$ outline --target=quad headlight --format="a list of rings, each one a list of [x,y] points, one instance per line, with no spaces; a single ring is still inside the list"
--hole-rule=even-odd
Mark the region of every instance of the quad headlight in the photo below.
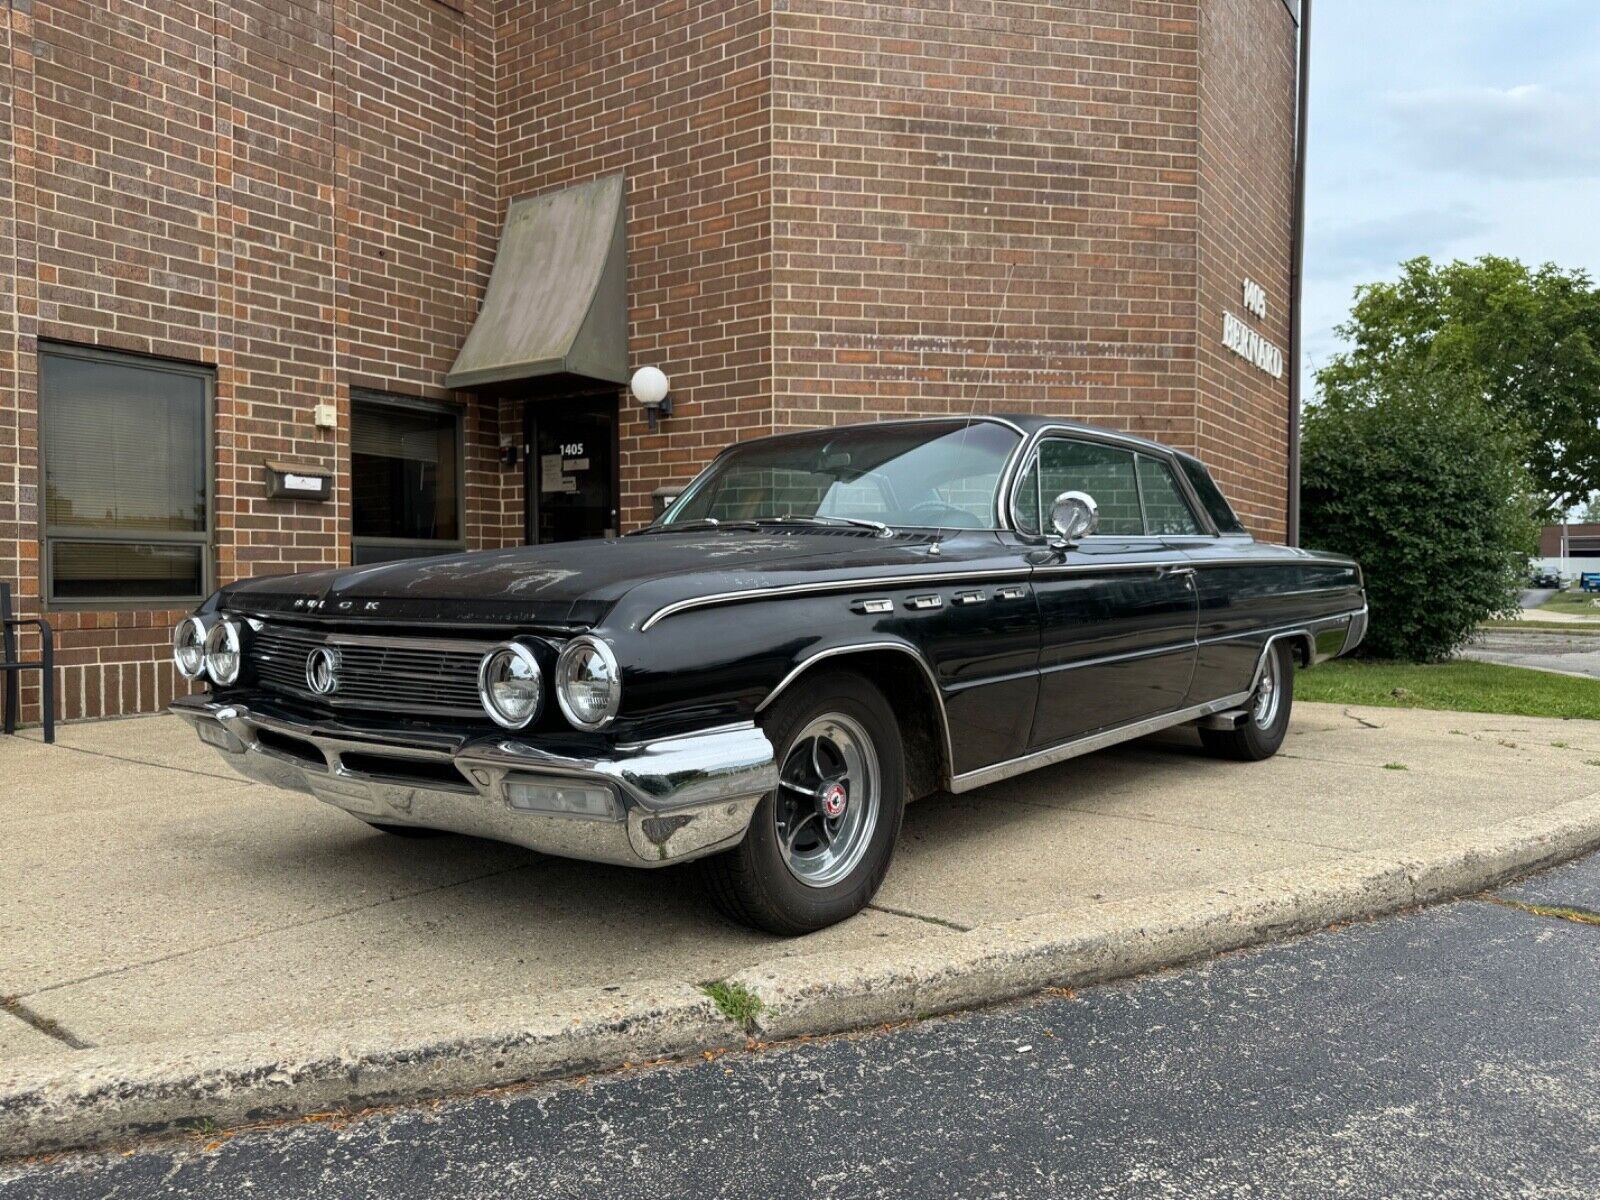
[[[485,655],[479,667],[479,696],[484,709],[495,722],[508,729],[521,729],[536,720],[543,707],[543,673],[534,654],[527,646],[513,642],[499,646]]]
[[[173,630],[173,660],[178,671],[185,679],[198,680],[205,671],[205,648],[207,633],[205,625],[198,616],[191,615],[183,619]]]
[[[223,617],[212,626],[206,636],[204,662],[206,673],[214,683],[223,686],[231,685],[238,680],[242,665],[242,636],[239,624],[229,617]]]
[[[561,651],[556,666],[556,695],[561,710],[571,725],[586,731],[598,730],[610,722],[619,710],[621,695],[621,676],[615,656],[605,642],[585,634],[568,642]]]

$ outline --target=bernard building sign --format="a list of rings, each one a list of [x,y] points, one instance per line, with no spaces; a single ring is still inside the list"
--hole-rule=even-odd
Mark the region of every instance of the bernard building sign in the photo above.
[[[1223,314],[1223,342],[1224,346],[1276,380],[1283,377],[1285,363],[1284,352],[1269,341],[1245,320],[1226,310]],[[1243,282],[1243,308],[1255,319],[1265,319],[1267,308],[1265,289],[1247,277]]]

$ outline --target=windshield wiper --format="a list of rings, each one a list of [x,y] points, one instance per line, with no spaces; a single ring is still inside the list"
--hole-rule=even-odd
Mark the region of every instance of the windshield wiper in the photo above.
[[[895,531],[885,523],[869,519],[826,515],[809,515],[786,514],[781,516],[758,519],[758,524],[776,523],[781,524],[828,524],[852,526],[871,529],[875,531],[879,537],[892,537]]]
[[[654,524],[632,532],[628,536],[711,529],[728,530],[755,530],[759,528],[758,523],[753,521],[722,521],[708,517],[660,525]]]

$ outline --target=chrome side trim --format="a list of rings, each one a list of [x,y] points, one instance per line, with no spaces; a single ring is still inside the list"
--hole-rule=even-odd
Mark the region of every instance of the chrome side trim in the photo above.
[[[645,632],[664,619],[692,609],[787,596],[836,593],[843,591],[864,591],[939,583],[1003,577],[1029,577],[1030,569],[1026,564],[1015,567],[964,571],[936,572],[887,577],[867,577],[826,582],[793,584],[718,593],[676,601],[654,611],[640,626],[640,632]]]
[[[953,777],[950,786],[952,792],[961,793],[1169,728],[1181,725],[1243,703],[1249,696],[1248,691],[1105,730]]]

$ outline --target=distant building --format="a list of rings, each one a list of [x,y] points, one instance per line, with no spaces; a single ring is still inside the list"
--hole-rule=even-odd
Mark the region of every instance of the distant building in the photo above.
[[[1563,576],[1576,575],[1583,571],[1600,571],[1600,523],[1571,523],[1544,527],[1541,534],[1538,563],[1541,569],[1555,571]]]

